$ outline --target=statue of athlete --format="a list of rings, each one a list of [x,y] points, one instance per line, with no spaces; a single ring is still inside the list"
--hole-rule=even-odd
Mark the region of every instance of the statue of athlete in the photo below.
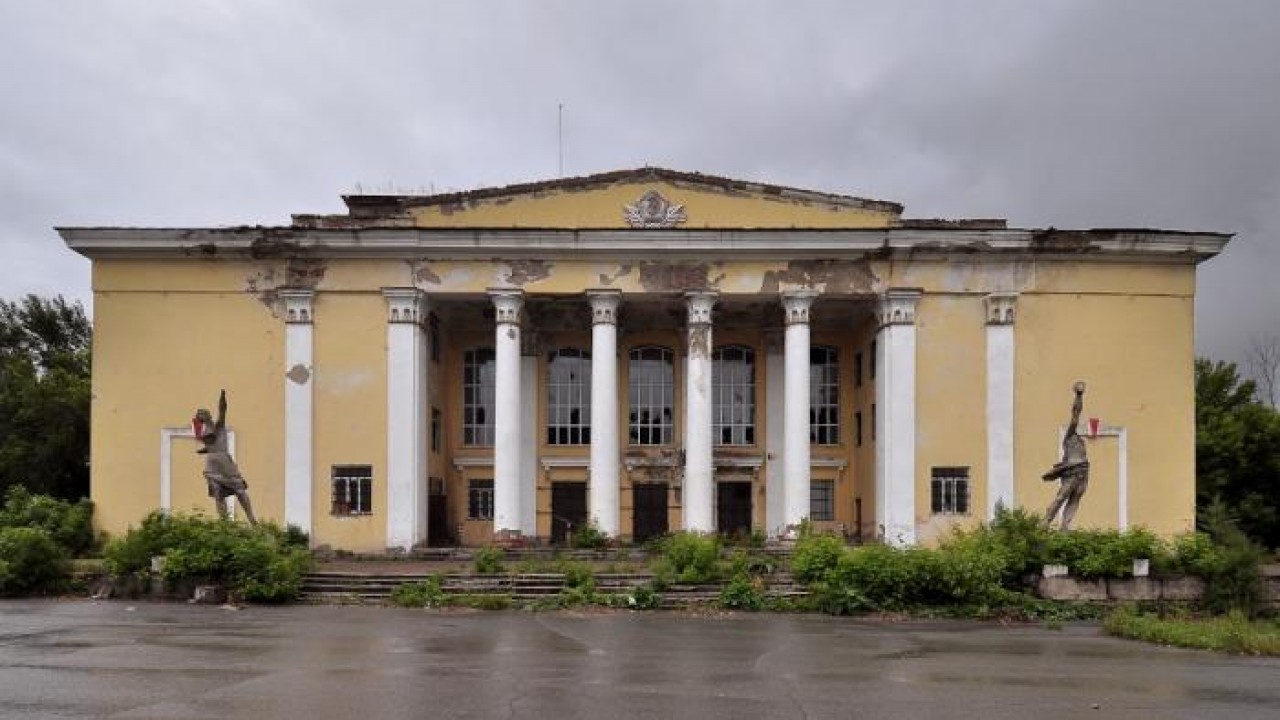
[[[1052,525],[1060,510],[1062,511],[1061,530],[1069,531],[1081,499],[1088,486],[1089,463],[1084,440],[1078,433],[1078,425],[1083,406],[1084,382],[1078,380],[1073,387],[1075,397],[1072,407],[1072,415],[1062,443],[1062,459],[1041,477],[1046,481],[1059,480],[1060,484],[1057,494],[1046,512],[1046,523]]]
[[[218,405],[218,416],[215,423],[208,409],[200,408],[193,419],[193,431],[202,444],[197,453],[206,455],[203,474],[208,484],[208,495],[214,499],[219,517],[226,519],[228,515],[226,499],[232,495],[236,497],[251,524],[257,524],[247,491],[247,483],[229,452],[225,424],[227,407],[226,392],[222,389]]]

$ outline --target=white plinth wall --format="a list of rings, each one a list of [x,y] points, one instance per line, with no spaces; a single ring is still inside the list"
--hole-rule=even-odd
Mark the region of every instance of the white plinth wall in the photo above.
[[[1015,505],[1014,484],[1014,387],[1015,347],[1014,328],[1016,293],[991,294],[985,299],[987,320],[986,337],[987,398],[986,405],[987,465],[987,520],[993,519],[998,505],[1011,510]]]
[[[285,426],[285,468],[284,472],[285,498],[284,518],[286,525],[294,525],[310,535],[312,531],[313,483],[313,398],[314,394],[313,331],[313,306],[314,292],[306,289],[284,289],[278,292],[284,305],[285,323],[285,357],[284,380]]]

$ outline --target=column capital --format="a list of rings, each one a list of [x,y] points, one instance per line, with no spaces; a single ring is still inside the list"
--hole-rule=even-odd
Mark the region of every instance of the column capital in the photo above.
[[[617,289],[589,289],[586,293],[592,308],[592,324],[616,324],[616,313],[621,297],[621,291]]]
[[[810,309],[814,300],[819,296],[818,291],[809,289],[788,290],[780,294],[781,300],[784,310],[784,321],[786,325],[799,324],[808,324],[810,320]]]
[[[427,298],[424,292],[416,288],[383,288],[382,292],[388,304],[388,322],[421,325],[426,322],[427,314]]]
[[[519,289],[490,288],[487,292],[495,307],[495,319],[498,324],[519,324],[524,301],[524,291]]]
[[[984,298],[988,325],[1012,325],[1014,322],[1017,297],[1018,293],[991,293]]]
[[[689,325],[711,325],[711,313],[718,296],[718,292],[710,291],[687,291],[684,295],[687,304]]]
[[[277,291],[277,295],[284,302],[285,320],[287,324],[313,324],[313,312],[314,290],[299,288],[283,288]]]
[[[881,327],[893,325],[914,325],[917,302],[923,293],[920,289],[912,288],[896,288],[888,290],[879,296],[877,307],[877,316]]]

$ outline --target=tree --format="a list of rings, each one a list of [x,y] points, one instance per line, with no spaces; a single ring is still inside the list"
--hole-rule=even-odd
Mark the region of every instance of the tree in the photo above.
[[[1216,499],[1221,501],[1248,536],[1272,548],[1280,547],[1280,412],[1257,399],[1255,383],[1241,378],[1234,364],[1198,359],[1195,366],[1196,390],[1197,511],[1204,512]]]
[[[17,302],[0,300],[0,496],[13,485],[22,485],[32,492],[74,499],[88,494],[91,325],[80,303],[69,303],[60,296],[50,299],[29,295]]]
[[[1257,386],[1257,393],[1260,400],[1275,408],[1280,400],[1280,348],[1280,336],[1270,335],[1268,336],[1256,336],[1251,338],[1246,357],[1246,363],[1250,373]]]

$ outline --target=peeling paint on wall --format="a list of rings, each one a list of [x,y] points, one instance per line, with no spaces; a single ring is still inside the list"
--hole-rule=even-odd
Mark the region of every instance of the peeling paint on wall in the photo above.
[[[543,260],[511,260],[506,263],[508,268],[507,275],[507,281],[517,287],[522,287],[526,284],[542,280],[550,276],[554,264]]]
[[[863,294],[876,292],[881,284],[880,278],[876,276],[868,261],[809,260],[795,260],[788,262],[786,270],[767,271],[762,279],[760,293],[775,294],[787,288],[808,288],[820,290],[828,294]]]
[[[714,280],[710,279],[710,265],[705,263],[646,262],[639,262],[639,282],[646,292],[681,292],[691,290],[700,290],[713,289],[725,277],[722,272]]]
[[[296,364],[286,373],[286,377],[292,382],[299,385],[307,384],[311,376],[310,370],[304,364]]]
[[[599,280],[601,285],[606,287],[611,285],[617,280],[623,277],[629,276],[633,270],[633,264],[621,264],[615,272],[610,274],[603,273],[599,274]]]

